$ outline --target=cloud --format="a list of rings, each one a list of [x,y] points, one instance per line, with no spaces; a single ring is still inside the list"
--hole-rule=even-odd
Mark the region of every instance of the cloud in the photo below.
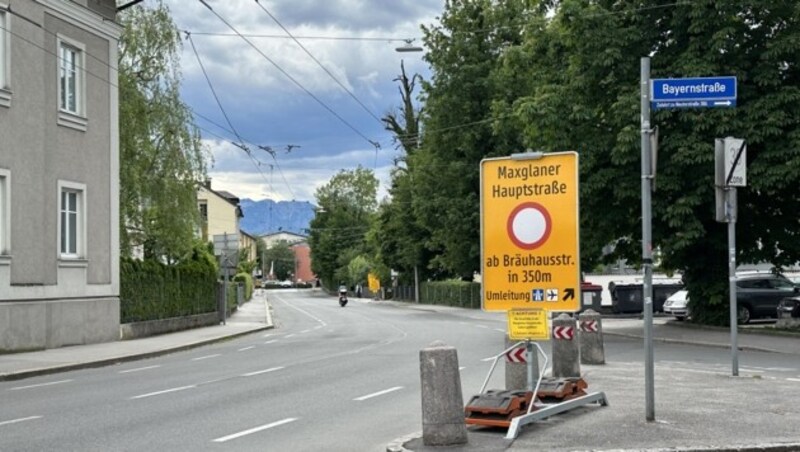
[[[395,152],[391,135],[373,115],[379,118],[401,106],[396,81],[402,59],[409,75],[419,73],[428,78],[428,69],[420,54],[397,53],[394,49],[403,43],[385,39],[420,38],[420,24],[431,24],[443,9],[444,0],[397,0],[389,2],[358,0],[320,0],[260,1],[298,39],[306,37],[366,38],[362,40],[301,39],[302,44],[336,79],[332,78],[291,39],[272,37],[248,38],[264,55],[260,54],[239,37],[208,35],[202,33],[231,33],[230,29],[200,2],[164,0],[171,9],[174,21],[181,30],[189,31],[204,67],[233,127],[252,151],[251,157],[231,143],[240,141],[218,107],[189,42],[185,41],[180,61],[184,80],[181,91],[183,100],[199,115],[195,118],[216,163],[209,171],[215,188],[229,191],[241,197],[307,200],[313,202],[315,189],[326,182],[341,169],[362,166],[375,169],[381,183],[381,197],[385,195]],[[205,0],[213,9],[241,33],[284,36],[285,32],[252,0]],[[258,145],[274,148],[283,178],[275,165],[270,176],[269,164],[275,164],[270,155],[258,149]],[[288,154],[284,152],[288,144],[302,146]],[[336,80],[346,87],[369,111],[365,110]],[[374,142],[381,145],[376,164]]]

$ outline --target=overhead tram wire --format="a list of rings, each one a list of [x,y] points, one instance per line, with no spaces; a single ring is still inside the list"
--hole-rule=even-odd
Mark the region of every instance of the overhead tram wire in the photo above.
[[[290,32],[274,15],[261,4],[259,0],[255,0],[255,3],[294,41],[319,67],[324,70],[329,77],[333,80],[371,116],[379,123],[382,124],[381,119],[375,114],[351,91],[337,78],[297,39]]]
[[[236,137],[239,143],[231,143],[245,152],[257,170],[265,181],[268,182],[266,176],[263,172],[259,161],[252,155],[252,151],[247,146],[245,142],[232,123],[221,102],[205,69],[201,59],[194,44],[190,33],[187,33],[187,37],[206,81],[218,106],[230,128],[230,130]],[[293,199],[295,199],[295,195],[285,178],[283,179],[286,184]],[[282,171],[274,155],[272,156],[282,175]]]
[[[310,91],[302,84],[256,46],[220,15],[204,0],[198,0],[213,14],[242,39],[290,80],[341,122],[355,133],[366,141],[371,143],[370,139],[363,133],[345,119],[318,97]]]
[[[321,40],[344,41],[357,41],[388,42],[406,42],[410,38],[380,37],[347,37],[325,36],[299,36],[295,35],[291,37],[284,35],[261,34],[245,33],[238,35],[234,33],[210,32],[203,32],[193,31],[192,33],[196,35],[227,37],[237,37],[244,36],[250,38],[294,39],[305,40]]]

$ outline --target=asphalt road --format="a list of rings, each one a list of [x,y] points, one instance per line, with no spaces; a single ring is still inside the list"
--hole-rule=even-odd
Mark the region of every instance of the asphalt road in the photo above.
[[[456,309],[390,305],[355,299],[341,309],[334,297],[314,296],[310,291],[276,291],[269,295],[276,329],[185,352],[120,365],[0,383],[0,451],[65,451],[168,450],[383,451],[389,441],[421,429],[418,352],[436,339],[457,347],[465,400],[478,391],[489,367],[488,359],[502,350],[505,331],[504,315]],[[690,369],[699,374],[724,372],[731,356],[725,350],[678,344],[656,344],[656,372],[669,372],[671,368]],[[740,353],[741,372],[797,381],[800,389],[800,357],[756,352]],[[641,340],[606,337],[606,360],[634,365],[642,362]],[[489,386],[502,387],[502,369]]]

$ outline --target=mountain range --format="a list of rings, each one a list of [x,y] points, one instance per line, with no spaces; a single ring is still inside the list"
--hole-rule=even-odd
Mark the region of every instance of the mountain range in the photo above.
[[[278,202],[268,199],[257,201],[245,198],[239,201],[244,215],[240,222],[240,228],[252,236],[258,236],[278,232],[290,232],[302,235],[308,235],[309,225],[315,214],[314,205],[307,201],[282,201]]]

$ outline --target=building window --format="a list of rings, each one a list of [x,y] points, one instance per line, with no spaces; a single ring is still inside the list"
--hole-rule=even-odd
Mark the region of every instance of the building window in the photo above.
[[[59,182],[59,243],[60,257],[69,259],[82,258],[84,253],[86,215],[85,206],[85,186],[81,184]]]
[[[0,106],[6,107],[10,107],[11,95],[9,88],[10,58],[10,41],[8,32],[9,28],[9,15],[7,12],[6,5],[0,3]]]
[[[0,168],[0,255],[6,255],[10,254],[10,171]]]
[[[200,205],[199,203],[200,217],[202,222],[207,222],[208,218],[208,207],[206,203],[201,203]]]
[[[80,71],[79,73],[81,52],[77,49],[69,45],[62,43],[59,51],[60,61],[60,108],[71,113],[80,114],[80,94],[79,90],[80,80]]]

